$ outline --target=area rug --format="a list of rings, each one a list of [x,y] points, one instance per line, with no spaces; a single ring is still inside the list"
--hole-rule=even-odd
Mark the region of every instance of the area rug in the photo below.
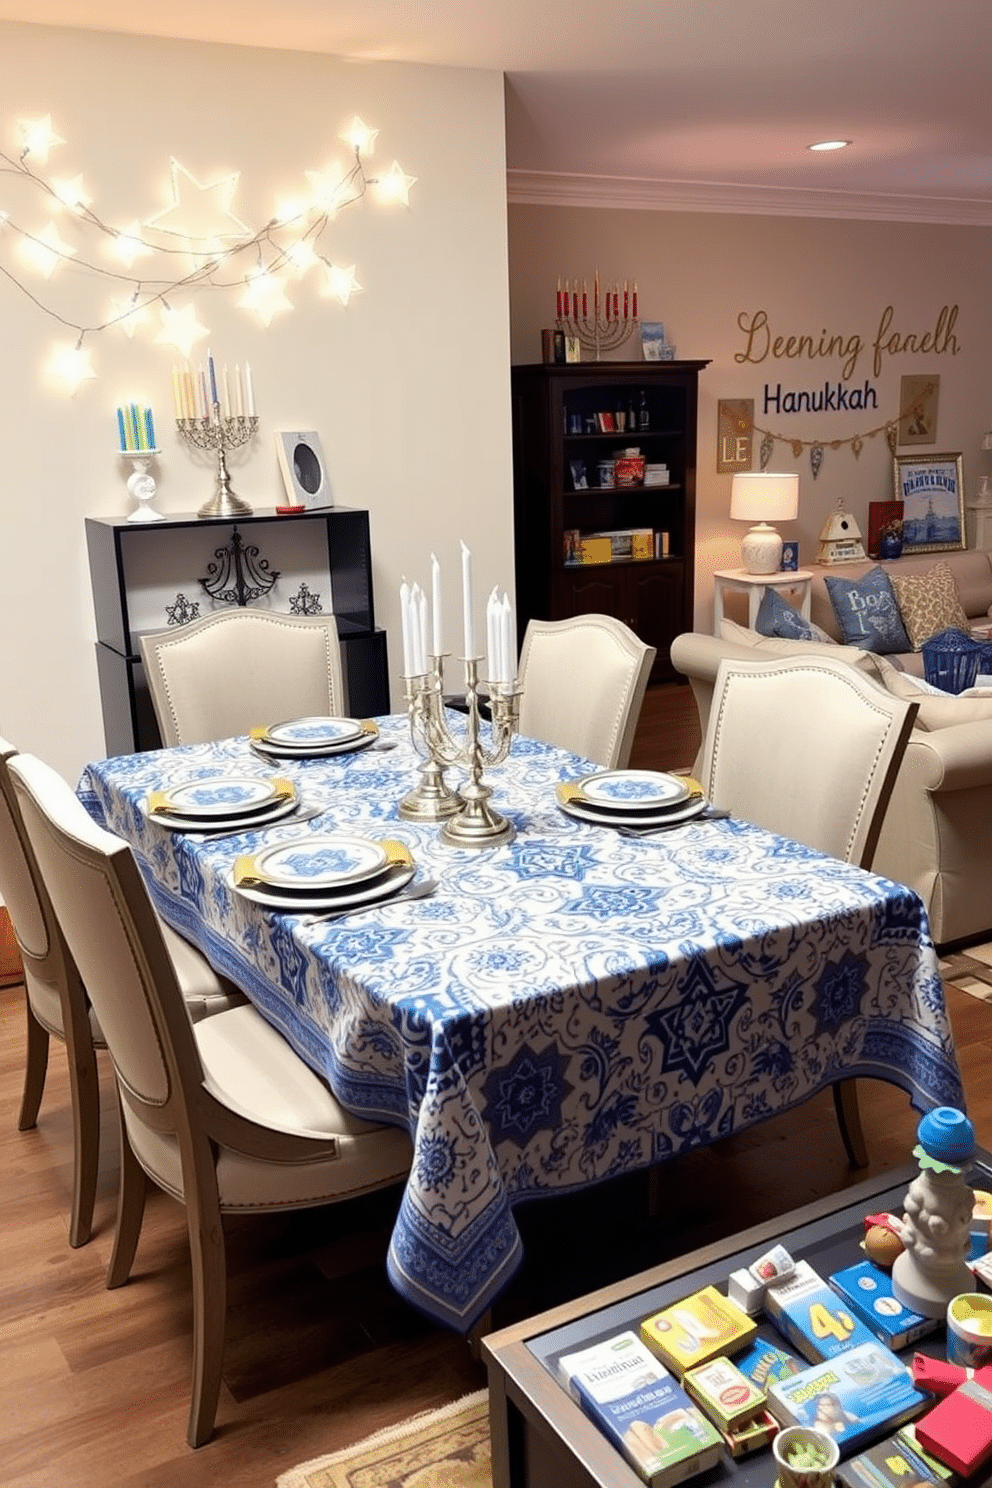
[[[277,1488],[491,1488],[488,1392],[484,1390],[465,1396],[436,1411],[421,1414],[382,1431],[346,1449],[295,1467],[277,1479]]]
[[[970,946],[964,952],[951,953],[941,960],[941,970],[945,983],[950,984],[971,996],[987,1003],[992,1003],[992,941],[980,945]]]

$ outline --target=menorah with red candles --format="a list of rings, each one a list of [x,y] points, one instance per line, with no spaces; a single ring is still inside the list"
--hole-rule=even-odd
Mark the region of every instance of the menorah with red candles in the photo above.
[[[601,290],[598,268],[595,272],[591,296],[586,281],[558,279],[556,294],[556,327],[567,336],[577,338],[583,350],[592,352],[595,360],[600,360],[601,353],[613,350],[629,338],[638,325],[638,291],[636,282],[618,281]]]

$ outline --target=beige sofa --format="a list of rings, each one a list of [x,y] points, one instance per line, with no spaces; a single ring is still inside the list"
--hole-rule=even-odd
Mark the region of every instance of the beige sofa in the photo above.
[[[992,553],[975,550],[926,553],[878,563],[874,560],[865,560],[854,563],[812,567],[814,576],[811,587],[811,621],[839,642],[842,636],[825,581],[826,577],[837,578],[861,578],[877,565],[892,575],[907,576],[924,573],[938,563],[946,563],[951,570],[962,606],[968,619],[974,624],[989,623],[992,610]],[[924,670],[920,652],[909,652],[894,658],[909,672],[922,676]]]
[[[934,939],[940,945],[990,936],[992,922],[992,698],[946,697],[921,697],[921,707],[893,793],[872,866],[873,871],[914,888],[926,905]],[[868,653],[852,647],[823,646],[812,642],[766,639],[734,626],[738,640],[693,633],[677,636],[670,650],[674,667],[691,681],[704,737],[718,665],[724,656],[750,658],[827,649],[832,656],[840,654],[896,691],[912,689],[913,681]],[[974,556],[989,567],[984,554]]]

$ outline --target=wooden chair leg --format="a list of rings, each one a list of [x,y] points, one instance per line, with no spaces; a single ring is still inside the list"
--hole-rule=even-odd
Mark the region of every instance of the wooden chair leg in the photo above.
[[[18,1120],[18,1129],[23,1131],[35,1128],[46,1079],[50,1040],[50,1034],[35,1017],[31,1009],[30,1003],[26,996],[25,1001],[27,1026],[26,1033],[26,1066],[22,1100]]]
[[[215,1190],[204,1205],[198,1204],[191,1194],[187,1192],[187,1217],[191,1251],[193,1294],[193,1336],[194,1352],[191,1402],[187,1438],[189,1445],[195,1449],[207,1442],[213,1433],[221,1384],[227,1310],[225,1241],[218,1198]]]
[[[128,1280],[140,1233],[146,1194],[146,1177],[131,1148],[117,1098],[120,1123],[120,1155],[121,1167],[118,1211],[113,1249],[108,1269],[106,1285],[109,1290],[119,1287]]]
[[[841,1135],[851,1166],[861,1168],[868,1166],[869,1156],[861,1120],[856,1081],[852,1079],[834,1083],[832,1089],[836,1116]]]
[[[87,1029],[87,1038],[75,1052],[67,1043],[74,1144],[73,1181],[69,1240],[72,1247],[77,1248],[87,1243],[91,1237],[99,1163],[100,1117],[99,1075],[95,1050],[89,1038]]]

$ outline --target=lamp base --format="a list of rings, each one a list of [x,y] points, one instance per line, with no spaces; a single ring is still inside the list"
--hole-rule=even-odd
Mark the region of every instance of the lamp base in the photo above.
[[[742,563],[745,570],[753,574],[770,574],[780,571],[783,545],[781,537],[773,527],[766,523],[759,523],[748,530],[742,542]]]

